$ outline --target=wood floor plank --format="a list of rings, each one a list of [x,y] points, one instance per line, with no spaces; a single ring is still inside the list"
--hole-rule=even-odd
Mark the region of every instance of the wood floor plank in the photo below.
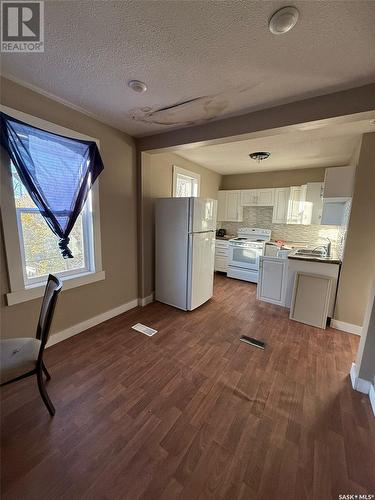
[[[56,407],[56,416],[51,420],[40,399],[35,380],[27,379],[1,389],[1,491],[3,499],[12,499],[169,500],[175,499],[256,500],[283,498],[294,500],[337,500],[339,493],[375,494],[375,423],[368,398],[352,390],[348,374],[358,346],[358,337],[329,328],[325,331],[291,321],[285,308],[257,301],[255,285],[217,275],[215,279],[215,293],[213,299],[195,311],[185,312],[157,303],[132,310],[48,349],[44,358],[52,377],[47,389]],[[243,334],[262,339],[267,343],[264,351],[242,344],[238,338]],[[149,338],[130,329],[138,321],[157,329],[159,334]]]

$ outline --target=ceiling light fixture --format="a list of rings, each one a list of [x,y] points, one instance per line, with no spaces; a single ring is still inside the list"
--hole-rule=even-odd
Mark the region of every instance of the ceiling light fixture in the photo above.
[[[291,6],[287,6],[280,9],[274,13],[271,17],[269,21],[269,29],[273,34],[277,35],[285,33],[291,30],[296,24],[298,20],[299,15],[299,11],[295,7]]]
[[[128,83],[128,87],[132,90],[137,93],[143,93],[147,91],[147,86],[144,82],[137,80],[130,80]]]
[[[250,154],[249,153],[249,157],[259,163],[264,160],[269,158],[271,154],[270,152],[254,152]]]

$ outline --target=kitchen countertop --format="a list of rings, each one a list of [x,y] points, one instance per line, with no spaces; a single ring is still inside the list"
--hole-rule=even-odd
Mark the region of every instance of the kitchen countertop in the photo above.
[[[341,264],[342,261],[336,255],[332,255],[329,257],[320,257],[314,256],[300,255],[296,255],[295,250],[288,255],[288,259],[296,260],[309,261],[322,263],[335,264]]]
[[[216,240],[221,240],[228,241],[230,239],[234,238],[235,236],[230,235],[226,235],[222,237],[216,236]]]

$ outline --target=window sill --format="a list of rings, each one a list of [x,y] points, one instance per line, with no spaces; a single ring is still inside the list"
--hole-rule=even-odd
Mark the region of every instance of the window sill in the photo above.
[[[22,290],[10,292],[6,294],[7,300],[7,305],[9,306],[24,302],[44,296],[45,284],[38,284],[37,286],[33,286]],[[105,271],[98,272],[93,272],[82,274],[75,276],[70,276],[61,278],[63,282],[63,289],[62,291],[103,280],[105,279]]]

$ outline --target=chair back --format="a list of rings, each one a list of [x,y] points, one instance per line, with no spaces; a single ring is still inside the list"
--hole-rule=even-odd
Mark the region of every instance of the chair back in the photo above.
[[[62,283],[60,279],[55,276],[50,274],[48,278],[42,303],[41,310],[38,322],[36,338],[40,340],[41,344],[38,361],[42,361],[41,360],[45,346],[48,340],[50,329],[53,317],[54,311],[58,296],[62,288]]]

